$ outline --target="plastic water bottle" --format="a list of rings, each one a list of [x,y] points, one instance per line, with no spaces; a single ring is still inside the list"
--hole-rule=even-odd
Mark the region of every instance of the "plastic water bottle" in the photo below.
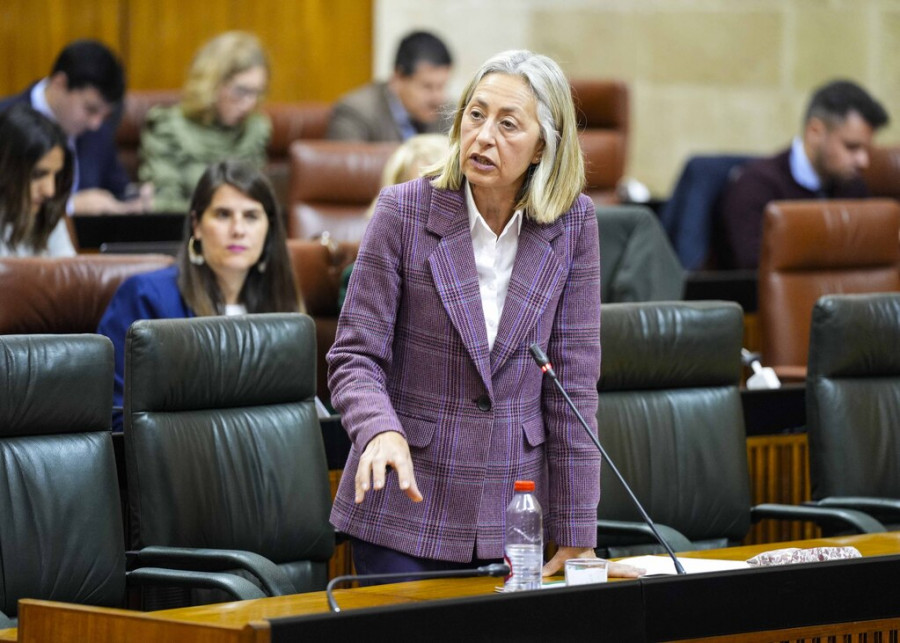
[[[539,589],[541,585],[541,573],[543,561],[543,539],[542,510],[534,492],[535,486],[533,481],[515,481],[515,495],[507,508],[506,520],[505,559],[511,570],[505,582],[505,592]]]

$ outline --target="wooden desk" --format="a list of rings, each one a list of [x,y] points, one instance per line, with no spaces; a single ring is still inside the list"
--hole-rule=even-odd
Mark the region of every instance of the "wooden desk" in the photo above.
[[[894,614],[866,615],[846,621],[900,618],[900,598],[894,577],[881,577],[900,570],[900,532],[793,542],[781,546],[856,546],[865,557],[886,556],[890,557],[735,572],[728,574],[697,574],[685,578],[663,577],[509,595],[494,594],[498,579],[483,578],[424,581],[335,591],[342,614],[329,614],[324,592],[144,613],[30,600],[20,601],[19,641],[149,641],[164,640],[251,643],[276,642],[279,629],[303,629],[304,639],[316,640],[325,633],[329,639],[363,631],[367,641],[386,638],[387,628],[400,641],[415,638],[413,631],[404,631],[404,624],[431,623],[429,635],[419,628],[417,638],[444,639],[459,635],[453,628],[471,624],[473,640],[493,640],[484,623],[508,629],[508,614],[540,616],[544,627],[559,628],[570,621],[583,624],[583,629],[565,635],[568,640],[579,640],[588,630],[595,639],[601,626],[630,627],[634,636],[609,640],[660,640],[653,629],[682,627],[692,637],[694,630],[677,620],[715,618],[741,623],[767,617],[751,611],[748,601],[784,603],[782,594],[796,588],[798,609],[806,601],[805,591],[816,591],[837,601],[849,594],[877,590],[897,610]],[[728,549],[685,553],[686,557],[741,560],[778,546],[753,545]],[[706,614],[707,605],[692,602],[694,596],[705,596],[704,601],[721,600],[735,613]],[[792,623],[789,615],[771,622],[787,627],[816,625],[810,622]],[[840,616],[842,607],[824,606]],[[701,616],[691,615],[691,609],[700,611]]]

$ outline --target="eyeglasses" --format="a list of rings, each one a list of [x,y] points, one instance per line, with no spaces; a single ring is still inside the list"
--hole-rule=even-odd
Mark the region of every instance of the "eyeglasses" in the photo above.
[[[244,86],[239,84],[231,84],[225,87],[228,96],[235,101],[241,101],[250,100],[257,101],[265,95],[265,89]]]

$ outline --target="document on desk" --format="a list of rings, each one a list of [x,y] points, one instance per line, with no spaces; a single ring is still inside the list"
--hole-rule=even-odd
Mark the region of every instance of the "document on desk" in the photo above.
[[[751,567],[744,561],[679,557],[678,559],[687,574],[744,569]],[[669,556],[645,555],[621,559],[616,562],[628,564],[645,570],[647,575],[672,575],[676,574],[673,562]]]

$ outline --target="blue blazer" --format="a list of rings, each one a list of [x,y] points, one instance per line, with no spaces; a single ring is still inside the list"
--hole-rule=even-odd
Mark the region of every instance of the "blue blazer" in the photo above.
[[[125,341],[128,330],[133,322],[144,319],[160,319],[193,317],[194,313],[183,300],[177,285],[178,269],[177,264],[160,270],[136,275],[125,280],[116,291],[100,321],[97,332],[110,338],[114,346],[115,356],[114,390],[113,403],[114,407],[122,408],[123,400]],[[122,416],[120,411],[113,414],[113,431],[122,431]]]
[[[117,108],[110,117],[106,119],[97,131],[87,131],[75,139],[75,146],[79,170],[79,182],[78,189],[100,188],[108,190],[120,200],[125,198],[127,187],[130,181],[127,173],[119,161],[115,139],[115,134],[121,115],[121,109]],[[15,104],[24,103],[31,104],[32,85],[22,93],[0,100],[0,112],[4,111]]]

